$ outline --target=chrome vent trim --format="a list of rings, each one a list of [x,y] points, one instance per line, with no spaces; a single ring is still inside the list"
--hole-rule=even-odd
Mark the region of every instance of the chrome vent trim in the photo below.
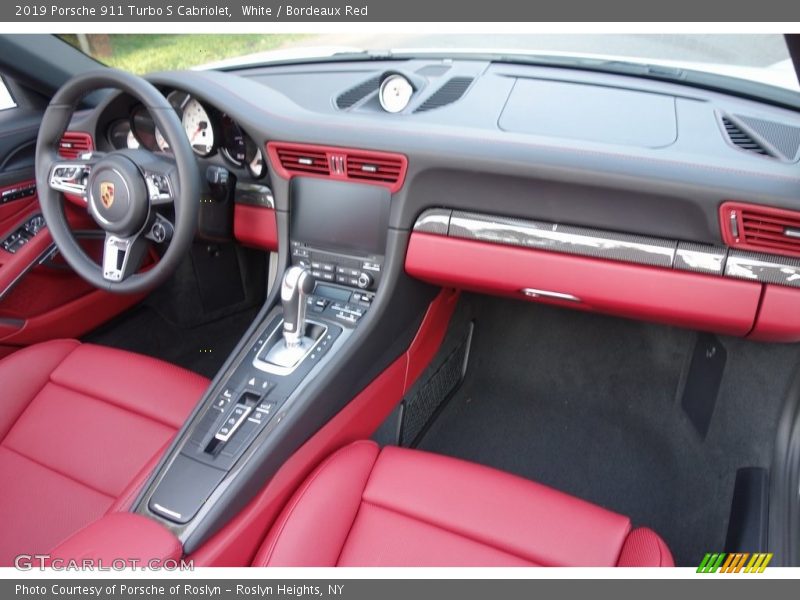
[[[413,226],[414,231],[488,243],[534,249],[704,274],[712,276],[735,278],[754,282],[800,288],[800,259],[742,251],[720,246],[663,239],[560,224],[438,208],[424,211]]]

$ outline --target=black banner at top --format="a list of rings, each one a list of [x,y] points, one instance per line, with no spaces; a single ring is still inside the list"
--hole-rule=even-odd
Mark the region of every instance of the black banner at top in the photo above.
[[[777,22],[800,22],[800,3],[788,0],[762,0],[758,2],[702,0],[671,0],[667,2],[644,2],[640,0],[562,0],[543,2],[520,0],[404,0],[400,1],[352,0],[345,2],[338,0],[301,0],[286,2],[267,0],[178,0],[174,2],[161,0],[12,0],[0,3],[0,21],[7,23],[24,22],[282,22],[460,22],[464,23],[495,22]]]

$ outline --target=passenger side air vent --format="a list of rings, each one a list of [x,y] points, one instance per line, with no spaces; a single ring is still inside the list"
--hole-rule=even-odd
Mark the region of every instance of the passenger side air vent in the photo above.
[[[757,141],[730,118],[723,116],[721,119],[727,135],[731,143],[743,150],[766,156],[773,156],[762,144]]]
[[[414,111],[415,113],[428,111],[448,105],[458,100],[464,95],[474,79],[470,77],[452,77],[446,82],[428,98]]]
[[[279,142],[268,142],[267,151],[272,166],[281,177],[289,179],[295,176],[310,176],[361,183],[380,185],[387,188],[393,193],[402,187],[407,169],[407,158],[399,154],[343,148]]]
[[[62,137],[59,144],[59,154],[62,158],[69,159],[76,159],[80,154],[94,150],[92,138],[88,133],[80,132],[74,132],[66,131]]]
[[[280,146],[277,151],[278,161],[285,171],[294,174],[314,174],[327,175],[331,172],[325,151],[311,149],[310,147],[296,147]]]
[[[381,76],[376,76],[349,89],[339,95],[336,100],[336,106],[340,109],[345,109],[351,107],[371,93],[377,90],[380,84]]]
[[[746,250],[784,255],[796,257],[800,256],[800,212],[734,202],[725,202],[720,209],[721,225],[723,240],[730,246]]]

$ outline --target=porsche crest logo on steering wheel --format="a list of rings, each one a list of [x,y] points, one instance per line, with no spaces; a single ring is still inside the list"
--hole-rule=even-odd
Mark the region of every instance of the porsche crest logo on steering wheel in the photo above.
[[[113,205],[115,196],[115,185],[111,182],[100,182],[100,191],[101,201],[103,205],[106,209],[110,208]]]

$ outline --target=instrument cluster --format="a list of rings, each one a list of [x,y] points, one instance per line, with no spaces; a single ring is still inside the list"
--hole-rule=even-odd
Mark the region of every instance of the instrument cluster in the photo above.
[[[179,116],[185,132],[194,152],[200,157],[210,157],[219,152],[225,161],[235,167],[245,169],[256,179],[266,175],[266,166],[263,151],[231,117],[185,92],[174,90],[166,97]],[[155,152],[171,152],[168,143],[156,126],[147,108],[140,104],[133,107],[128,119],[119,119],[110,124],[108,131],[108,139],[112,146],[117,149],[142,147]]]

